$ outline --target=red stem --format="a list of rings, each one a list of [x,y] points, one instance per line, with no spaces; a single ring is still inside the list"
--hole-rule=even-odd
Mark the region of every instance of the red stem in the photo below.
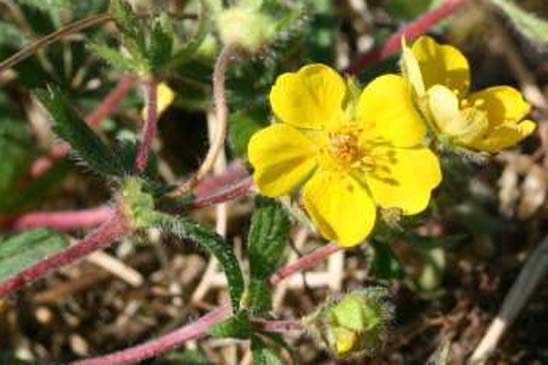
[[[240,160],[232,161],[221,174],[215,175],[210,175],[199,182],[193,191],[193,194],[198,198],[204,197],[210,195],[214,192],[218,191],[226,186],[249,176],[245,166]]]
[[[96,127],[104,118],[114,111],[120,102],[131,89],[135,81],[135,77],[128,75],[124,75],[118,82],[114,89],[109,92],[109,93],[97,108],[85,118],[86,122],[92,127]],[[51,168],[55,160],[63,159],[67,154],[69,150],[69,145],[65,142],[58,142],[53,145],[49,152],[48,156],[38,158],[32,165],[30,170],[31,176],[36,177],[42,176],[44,174]]]
[[[151,79],[144,82],[145,96],[145,103],[147,111],[142,140],[135,162],[135,168],[139,173],[143,173],[146,167],[152,143],[156,134],[158,117],[157,110],[157,80]]]
[[[112,242],[128,233],[130,228],[125,218],[117,212],[113,212],[110,218],[105,221],[98,229],[88,235],[78,243],[35,264],[0,284],[0,299],[18,290],[47,273],[53,270],[75,261],[95,251],[108,247]]]
[[[279,332],[283,333],[293,331],[303,331],[303,327],[301,322],[297,320],[267,320],[260,318],[255,318],[251,320],[254,326],[259,329],[264,331],[271,332]]]
[[[352,75],[359,74],[367,65],[380,61],[401,50],[401,39],[404,35],[409,43],[422,34],[433,25],[454,13],[470,0],[447,0],[438,7],[424,14],[402,29],[394,34],[380,46],[367,53],[346,69],[345,73]]]
[[[97,226],[104,222],[112,216],[114,209],[107,206],[99,206],[99,207],[77,211],[47,212],[42,212],[23,214],[12,221],[9,225],[12,229],[22,230],[40,227],[48,227],[59,230],[69,230],[77,228],[87,228]]]
[[[132,88],[136,80],[132,75],[123,75],[118,82],[114,89],[110,91],[101,104],[91,113],[87,115],[85,119],[89,126],[94,127],[98,126],[100,122],[114,110]]]
[[[73,365],[112,365],[131,364],[163,353],[180,345],[185,342],[202,336],[214,325],[221,322],[229,317],[231,313],[231,308],[227,305],[219,308],[207,314],[195,321],[175,331],[151,341],[145,343],[132,348],[113,353],[103,357],[87,359],[79,361],[73,363]]]
[[[332,242],[320,249],[313,252],[282,268],[270,277],[270,282],[273,286],[279,283],[279,282],[292,275],[307,268],[314,266],[318,263],[323,261],[330,256],[335,253],[341,250],[340,246]]]
[[[175,331],[137,346],[120,351],[106,356],[82,360],[74,363],[71,365],[116,365],[131,364],[166,352],[180,345],[189,340],[198,338],[204,336],[211,327],[216,324],[221,322],[230,316],[231,310],[228,305],[224,305],[193,322]],[[332,254],[337,252],[341,249],[334,243],[331,243],[326,246],[308,255],[281,269],[270,278],[271,284],[276,284],[296,272],[313,266],[324,260]],[[272,327],[268,330],[280,330],[284,325],[288,326],[292,331],[297,329],[294,321],[276,321],[271,324],[263,323],[267,327]],[[289,326],[289,322],[294,322],[290,325]]]
[[[188,204],[183,205],[183,209],[198,209],[225,202],[247,194],[252,191],[254,185],[252,177],[249,176],[245,178],[232,184],[226,187],[220,191],[214,192],[213,194],[199,198]]]

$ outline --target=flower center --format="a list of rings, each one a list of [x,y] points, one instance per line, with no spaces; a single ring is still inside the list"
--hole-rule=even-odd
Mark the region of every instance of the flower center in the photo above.
[[[328,151],[333,158],[339,163],[346,165],[349,165],[353,162],[358,159],[359,155],[358,139],[355,134],[341,133],[329,133],[328,136],[329,142]]]

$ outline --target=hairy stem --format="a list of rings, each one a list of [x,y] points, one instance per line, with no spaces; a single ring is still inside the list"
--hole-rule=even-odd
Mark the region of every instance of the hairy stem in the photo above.
[[[98,125],[101,121],[113,111],[132,88],[135,83],[136,79],[133,75],[123,75],[119,80],[116,85],[108,94],[98,107],[92,112],[86,116],[85,120],[89,126],[94,127]]]
[[[401,50],[401,39],[404,35],[409,42],[413,40],[423,33],[433,25],[453,14],[471,0],[445,0],[440,6],[424,14],[402,29],[394,34],[380,46],[367,53],[346,69],[345,73],[352,75],[359,74],[366,66],[384,59]]]
[[[100,207],[76,211],[48,212],[41,212],[24,214],[17,217],[9,223],[10,227],[17,230],[22,230],[40,227],[48,227],[59,230],[68,230],[78,228],[86,228],[98,226],[104,222],[112,216],[114,209],[107,206],[98,206]]]
[[[118,82],[114,89],[109,92],[109,93],[97,108],[86,117],[85,120],[91,127],[95,127],[108,115],[113,112],[120,102],[131,89],[135,82],[135,77],[128,75],[124,75]],[[41,157],[34,161],[30,170],[31,176],[36,177],[42,176],[44,174],[53,166],[54,161],[62,158],[66,156],[70,148],[66,142],[58,142],[51,149],[48,156]]]
[[[113,212],[109,218],[99,227],[76,244],[35,264],[0,284],[0,299],[18,290],[49,272],[56,269],[73,262],[95,251],[106,248],[116,240],[129,232],[130,228],[124,216],[117,212]]]
[[[282,333],[294,331],[303,331],[303,327],[301,321],[297,320],[267,320],[260,318],[255,318],[251,320],[254,326],[259,329],[264,331],[271,332],[278,332]]]
[[[230,185],[226,187],[221,190],[209,195],[198,198],[192,202],[184,205],[181,207],[186,210],[191,209],[198,209],[206,207],[217,204],[223,203],[236,198],[247,194],[252,191],[254,185],[253,182],[252,177],[247,177]]]
[[[166,352],[181,345],[189,340],[198,338],[204,336],[210,328],[228,318],[231,314],[231,309],[229,305],[224,305],[193,322],[175,331],[137,346],[133,347],[105,356],[77,361],[72,365],[116,365],[131,364]],[[281,269],[270,277],[270,281],[273,285],[277,283],[300,270],[314,266],[323,261],[332,254],[337,253],[340,249],[335,243],[331,243],[326,246],[312,253]],[[280,331],[285,325],[288,330],[298,330],[296,323],[293,321],[276,321],[270,324],[262,323],[267,327],[272,327],[268,330],[276,330]]]
[[[215,135],[204,160],[197,172],[194,176],[180,186],[173,194],[176,196],[182,195],[189,191],[200,181],[207,175],[212,168],[219,154],[224,147],[227,130],[228,108],[226,103],[225,86],[226,71],[231,59],[238,51],[238,47],[234,45],[226,45],[219,55],[215,64],[213,75],[213,95],[215,107],[215,116],[216,126]]]
[[[89,27],[103,23],[112,19],[110,15],[106,13],[102,13],[79,20],[69,24],[56,31],[41,38],[31,44],[0,63],[0,74],[22,61],[31,56],[39,50],[52,44],[53,43],[66,36],[83,30]]]
[[[282,268],[270,277],[270,284],[275,285],[281,281],[290,276],[307,268],[315,266],[318,263],[323,261],[333,254],[341,250],[341,249],[336,243],[332,242],[322,248],[302,257],[296,261]]]
[[[157,131],[157,123],[158,119],[157,106],[157,95],[158,83],[154,78],[144,81],[145,103],[145,108],[147,112],[143,132],[143,136],[135,162],[135,168],[139,173],[143,173],[146,167],[150,152],[151,146]]]
[[[227,305],[219,308],[207,314],[195,321],[177,330],[156,339],[137,346],[102,357],[83,360],[73,363],[73,365],[110,365],[131,364],[163,353],[180,345],[185,342],[202,336],[213,326],[228,318],[231,314],[231,307]]]

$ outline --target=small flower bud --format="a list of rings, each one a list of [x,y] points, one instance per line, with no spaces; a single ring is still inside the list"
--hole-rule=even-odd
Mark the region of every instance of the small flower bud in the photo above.
[[[223,11],[219,16],[217,22],[219,32],[222,42],[226,45],[237,45],[248,52],[255,53],[272,41],[275,36],[275,19],[260,11],[255,7],[242,5],[229,8]]]
[[[319,309],[303,319],[303,324],[308,331],[331,351],[337,358],[354,358],[364,356],[371,356],[381,348],[385,341],[389,324],[393,317],[393,306],[387,301],[389,294],[387,289],[380,287],[371,287],[344,295],[338,298],[332,299],[321,305]]]

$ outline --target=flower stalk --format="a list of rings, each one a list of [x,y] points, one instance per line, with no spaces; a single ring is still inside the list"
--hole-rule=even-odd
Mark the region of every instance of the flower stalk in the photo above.
[[[145,102],[145,107],[147,111],[143,132],[143,137],[135,162],[135,168],[139,173],[143,173],[146,167],[150,152],[151,146],[157,131],[158,113],[158,96],[157,98],[158,83],[153,77],[144,82]]]
[[[166,352],[176,347],[180,346],[187,341],[199,338],[205,335],[210,328],[228,318],[231,313],[231,309],[229,305],[224,305],[207,314],[195,321],[180,328],[180,329],[137,346],[126,349],[106,356],[82,360],[73,363],[72,365],[118,365],[131,364]],[[274,285],[297,272],[316,265],[341,249],[334,243],[330,243],[324,247],[282,268],[270,277],[270,283]],[[301,330],[295,321],[267,321],[262,323],[266,330],[278,332],[285,329],[290,330]]]
[[[16,218],[8,224],[11,228],[18,230],[23,230],[41,227],[47,227],[59,230],[69,230],[79,228],[86,228],[98,226],[109,219],[114,214],[114,208],[107,206],[101,206],[94,208],[75,211],[47,212],[40,212],[24,214]]]
[[[106,220],[103,224],[76,244],[35,264],[0,284],[0,298],[3,298],[20,289],[49,272],[82,258],[91,253],[109,246],[116,240],[130,232],[131,228],[125,217],[118,211],[111,213],[110,218]]]
[[[366,67],[371,64],[382,60],[401,50],[401,40],[403,36],[410,42],[422,34],[432,26],[453,14],[464,6],[470,0],[446,0],[441,5],[419,17],[411,23],[399,31],[395,33],[386,41],[380,46],[365,54],[345,70],[345,74],[354,75],[359,74]]]
[[[31,56],[39,50],[44,48],[56,42],[60,39],[67,36],[81,31],[85,29],[111,20],[112,18],[110,14],[106,13],[101,13],[76,21],[65,26],[58,30],[39,39],[35,42],[26,47],[0,63],[0,74],[1,74],[15,65]]]
[[[246,177],[214,193],[200,197],[192,202],[182,206],[183,210],[199,209],[226,202],[245,195],[253,190],[254,185],[252,177]]]
[[[215,64],[213,75],[213,96],[215,108],[215,116],[216,126],[215,135],[204,160],[199,168],[197,173],[187,181],[180,186],[173,194],[175,196],[181,196],[196,186],[212,169],[219,154],[224,147],[226,137],[228,120],[228,109],[226,101],[226,89],[225,85],[226,75],[226,71],[231,59],[238,53],[239,48],[237,45],[229,44],[222,49]]]

